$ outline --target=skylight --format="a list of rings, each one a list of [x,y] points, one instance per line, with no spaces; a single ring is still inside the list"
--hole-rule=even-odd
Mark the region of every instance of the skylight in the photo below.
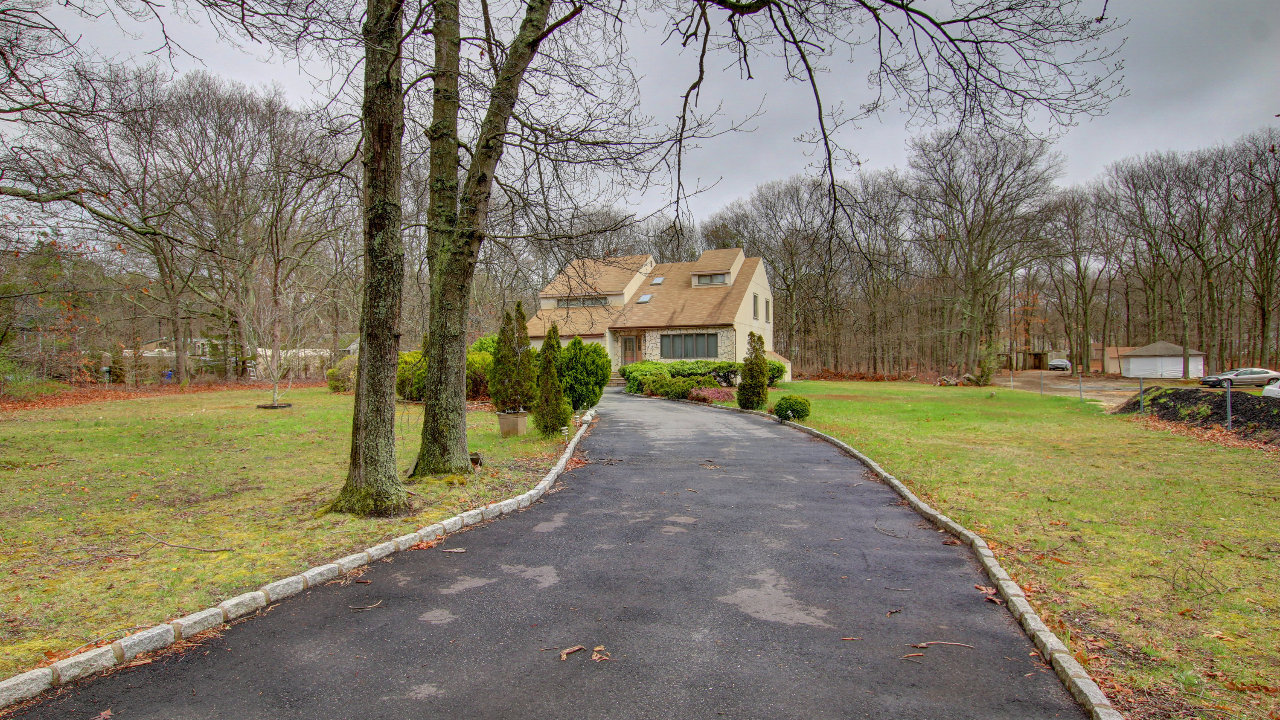
[[[641,304],[648,303],[653,296],[650,294],[644,294],[637,300],[637,304]]]
[[[652,279],[651,285],[661,285],[665,279],[663,276],[659,276]]]

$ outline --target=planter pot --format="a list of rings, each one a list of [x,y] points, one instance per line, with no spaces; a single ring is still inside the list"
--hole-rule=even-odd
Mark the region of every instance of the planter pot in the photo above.
[[[500,433],[503,438],[527,434],[527,412],[511,412],[509,413],[497,413],[499,422]]]

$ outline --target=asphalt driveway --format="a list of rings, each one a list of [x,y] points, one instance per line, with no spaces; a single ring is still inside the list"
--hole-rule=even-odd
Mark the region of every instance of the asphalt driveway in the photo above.
[[[826,444],[765,419],[608,393],[594,431],[581,445],[591,464],[562,476],[554,491],[525,511],[447,538],[441,548],[396,554],[367,568],[360,581],[311,589],[179,655],[76,684],[14,718],[93,718],[108,709],[114,719],[247,718],[834,718],[1085,718],[1005,610],[986,601],[974,585],[987,583],[967,548],[950,544],[852,460]],[[562,649],[585,647],[561,660]]]

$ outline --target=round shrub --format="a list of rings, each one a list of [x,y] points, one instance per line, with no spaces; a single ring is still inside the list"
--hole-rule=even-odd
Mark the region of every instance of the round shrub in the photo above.
[[[426,377],[426,358],[420,350],[400,353],[396,371],[396,392],[402,399],[412,401],[422,401],[425,393]]]
[[[593,343],[585,343],[576,335],[561,352],[558,361],[558,372],[566,397],[576,412],[597,405],[611,374],[611,363],[603,346]]]
[[[805,398],[793,395],[787,395],[780,398],[775,405],[773,412],[781,421],[803,420],[810,415],[810,402]]]

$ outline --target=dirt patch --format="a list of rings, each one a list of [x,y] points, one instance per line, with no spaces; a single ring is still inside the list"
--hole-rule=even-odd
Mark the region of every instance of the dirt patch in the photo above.
[[[1161,420],[1181,423],[1189,426],[1206,429],[1221,429],[1227,425],[1227,393],[1194,389],[1153,387],[1145,391],[1145,402],[1140,404],[1139,396],[1135,395],[1116,409],[1116,413],[1137,413],[1144,403],[1147,413]],[[1245,393],[1231,393],[1232,434],[1247,440],[1267,445],[1280,446],[1280,401]]]

